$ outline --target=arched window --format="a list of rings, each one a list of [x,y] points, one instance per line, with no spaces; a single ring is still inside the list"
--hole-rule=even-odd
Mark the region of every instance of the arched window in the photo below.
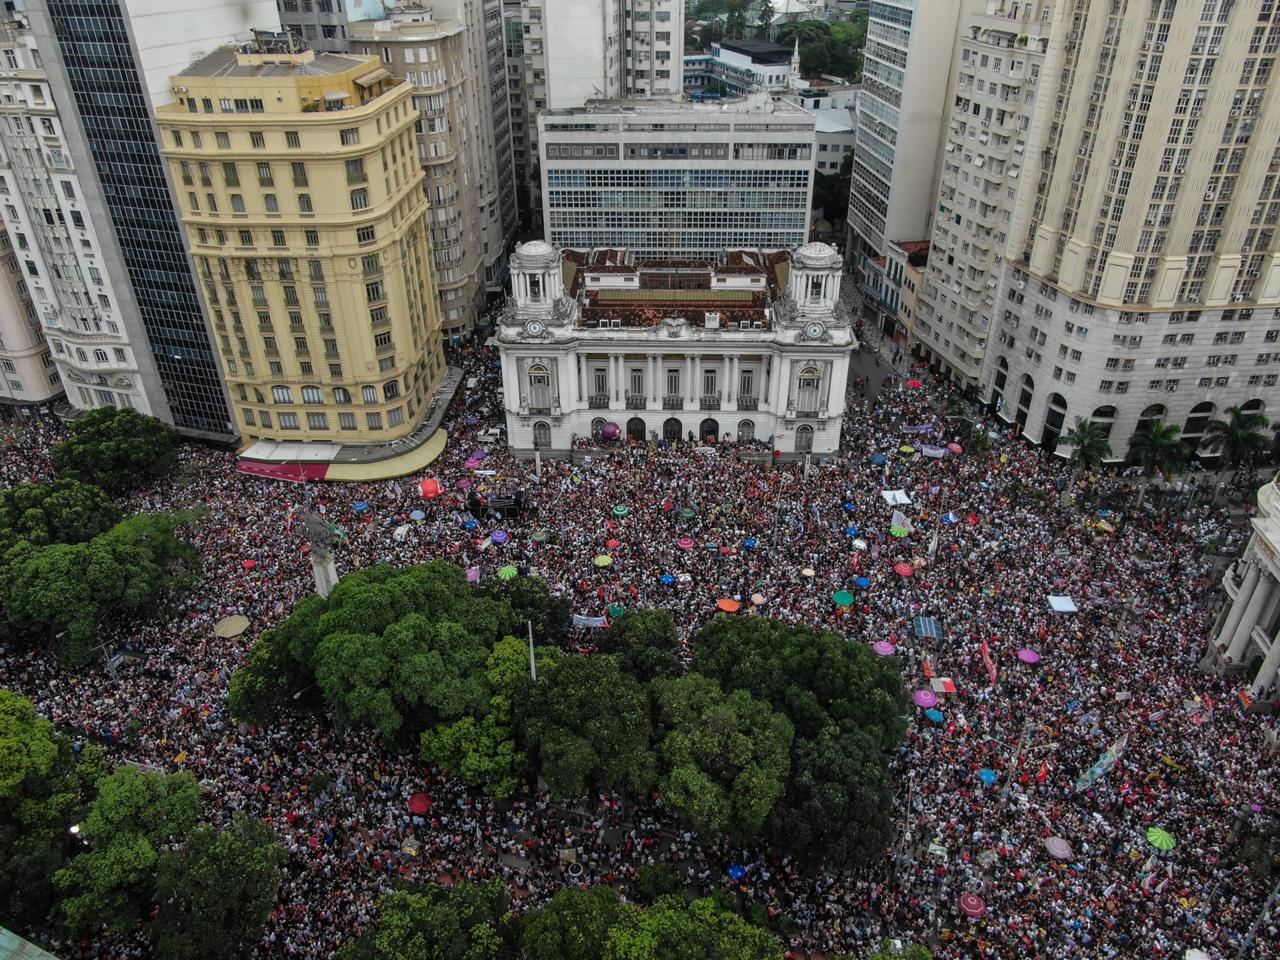
[[[1208,424],[1212,419],[1216,410],[1216,404],[1207,401],[1198,404],[1192,408],[1184,424],[1181,437],[1192,455],[1196,452],[1201,443]]]
[[[594,418],[591,423],[591,434],[592,438],[597,440],[601,438],[603,429],[606,422],[604,418]]]
[[[97,363],[108,363],[108,356],[105,350],[99,349],[94,350],[94,358]]]
[[[628,438],[633,441],[642,442],[646,439],[646,426],[644,418],[634,417],[628,420],[626,427],[626,434]]]
[[[334,402],[338,404],[350,404],[352,400],[350,393],[345,387],[335,387],[333,390]]]
[[[286,386],[273,386],[272,389],[273,402],[280,404],[289,404],[293,403],[292,392],[290,388]]]
[[[319,404],[323,403],[323,398],[321,388],[314,386],[303,386],[301,391],[304,404]]]
[[[813,447],[813,429],[809,424],[804,424],[799,427],[796,432],[796,441],[795,448],[797,452],[804,453],[811,452]]]
[[[398,380],[390,380],[383,384],[383,394],[385,399],[389,401],[399,397],[400,393],[400,385]]]
[[[1091,423],[1101,428],[1105,435],[1109,438],[1115,421],[1117,412],[1115,407],[1111,405],[1106,405],[1095,408],[1089,418]]]
[[[367,385],[362,388],[362,396],[364,404],[378,404],[378,393],[375,387]]]
[[[741,442],[750,442],[754,439],[755,426],[753,420],[741,420],[738,425],[738,440]]]
[[[1159,419],[1163,419],[1166,414],[1166,407],[1161,404],[1153,404],[1144,409],[1139,418],[1135,431],[1135,433],[1140,433],[1148,430],[1152,422]]]
[[[1020,427],[1025,427],[1028,418],[1035,387],[1033,378],[1028,374],[1024,374],[1020,380],[1021,387],[1016,411],[1015,420]]]
[[[1265,402],[1259,398],[1254,398],[1241,405],[1242,413],[1249,414],[1253,413],[1260,414],[1265,414]]]
[[[1051,451],[1055,448],[1066,419],[1067,402],[1061,394],[1053,393],[1049,398],[1041,440],[1043,445]]]
[[[534,364],[528,368],[528,388],[529,392],[528,405],[531,409],[540,410],[549,410],[551,406],[551,380],[549,372],[546,367],[540,364]]]
[[[677,442],[681,441],[683,433],[683,429],[681,421],[677,418],[669,418],[664,421],[663,430],[663,440],[670,442]]]
[[[798,384],[797,411],[814,414],[819,410],[819,402],[821,379],[821,375],[817,367],[806,367],[799,373]]]
[[[76,348],[76,355],[77,359],[81,362],[87,362],[88,358],[87,354],[85,350],[81,348]]]
[[[550,448],[551,444],[551,428],[549,424],[543,421],[539,421],[534,424],[533,431],[533,438],[534,448],[541,450]]]

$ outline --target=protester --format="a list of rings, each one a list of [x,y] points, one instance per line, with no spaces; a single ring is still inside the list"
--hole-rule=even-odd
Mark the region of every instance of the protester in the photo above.
[[[1058,483],[1070,470],[992,423],[992,452],[924,456],[957,439],[939,412],[943,388],[918,370],[923,386],[907,387],[904,366],[880,395],[865,400],[866,380],[851,388],[840,456],[820,465],[776,461],[764,444],[664,445],[580,439],[576,462],[516,460],[502,445],[482,446],[479,435],[502,421],[496,353],[464,346],[451,359],[480,382],[449,408],[447,451],[421,475],[371,484],[288,485],[235,473],[233,457],[188,445],[172,480],[131,500],[135,511],[205,505],[194,541],[204,559],[203,576],[168,616],[105,635],[114,670],[64,670],[42,649],[0,655],[0,675],[63,728],[102,744],[110,758],[192,771],[209,790],[205,813],[222,824],[236,811],[268,820],[289,852],[287,873],[260,955],[319,959],[375,920],[377,900],[393,880],[508,879],[520,911],[546,901],[569,881],[559,851],[579,847],[583,883],[627,883],[644,864],[665,863],[698,895],[721,887],[791,918],[786,938],[797,954],[863,953],[885,935],[926,942],[943,958],[1180,957],[1191,946],[1221,957],[1236,950],[1270,892],[1233,861],[1228,834],[1275,803],[1280,775],[1260,717],[1241,713],[1232,683],[1198,671],[1216,598],[1202,544],[1212,537],[1239,546],[1247,532],[1205,506],[1111,517],[1114,533],[1085,525],[1080,509],[1062,506]],[[727,598],[786,622],[838,630],[854,643],[892,642],[910,691],[950,677],[956,692],[939,694],[940,722],[914,709],[909,733],[896,757],[898,839],[876,865],[854,871],[812,870],[766,849],[742,850],[685,832],[655,798],[627,810],[607,795],[565,809],[526,784],[511,804],[497,804],[364,730],[341,730],[314,715],[282,715],[266,730],[237,723],[225,713],[226,684],[257,636],[314,589],[298,513],[307,501],[343,530],[333,552],[340,573],[386,561],[403,566],[442,557],[487,579],[506,563],[544,578],[585,617],[608,617],[611,609],[668,609],[685,639]],[[36,423],[10,427],[0,464],[6,483],[49,477],[52,428]],[[93,943],[50,943],[59,956],[145,956],[142,938],[102,938]],[[1075,783],[1117,740],[1124,744],[1114,768],[1082,790]],[[913,529],[896,538],[883,491],[902,489],[912,502],[899,508]],[[1250,957],[1280,957],[1275,918],[1261,924]],[[220,640],[212,625],[233,612],[250,617],[246,635]],[[1171,853],[1157,853],[1145,836],[1156,825],[1177,838]],[[970,921],[957,907],[962,892],[985,900],[985,915]],[[916,638],[913,618],[937,617],[941,638]],[[424,475],[440,480],[445,495],[425,501],[417,488]],[[1048,595],[1071,596],[1080,613],[1052,614]],[[488,501],[519,492],[523,509],[493,512]],[[1055,836],[1072,845],[1068,859],[1052,859],[1043,841]],[[407,799],[420,790],[433,798],[428,814],[410,814]],[[749,867],[739,882],[724,875],[729,861]],[[1102,496],[1123,481],[1100,478],[1094,489]],[[856,596],[847,608],[831,600],[843,588]],[[1017,658],[1022,647],[1040,654],[1035,665]]]

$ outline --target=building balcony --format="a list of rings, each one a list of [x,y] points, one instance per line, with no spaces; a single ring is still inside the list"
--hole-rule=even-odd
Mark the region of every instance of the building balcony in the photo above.
[[[705,411],[708,410],[717,410],[721,409],[721,398],[719,393],[712,395],[704,395],[700,397],[700,409]]]
[[[737,409],[741,411],[757,411],[759,408],[759,398],[755,396],[739,396],[737,403]]]
[[[382,356],[393,354],[395,350],[395,346],[393,342],[375,346],[375,355]]]
[[[632,394],[628,393],[625,400],[626,409],[635,410],[643,410],[647,408],[647,397],[642,394]]]
[[[667,395],[663,397],[663,410],[683,410],[685,405],[683,396]]]
[[[608,409],[609,405],[609,398],[607,393],[605,394],[593,394],[588,397],[588,405],[589,409]]]

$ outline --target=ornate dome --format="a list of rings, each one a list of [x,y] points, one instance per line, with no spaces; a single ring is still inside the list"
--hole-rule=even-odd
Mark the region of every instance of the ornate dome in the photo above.
[[[843,261],[840,252],[833,246],[819,242],[810,242],[795,250],[791,256],[792,263],[799,267],[813,269],[828,269],[842,267]]]
[[[512,269],[542,269],[559,262],[560,254],[556,248],[542,240],[533,240],[517,246],[511,256]]]

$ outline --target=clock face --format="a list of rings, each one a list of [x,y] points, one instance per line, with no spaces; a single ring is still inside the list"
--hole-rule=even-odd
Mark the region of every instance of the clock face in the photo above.
[[[814,321],[808,324],[805,328],[805,332],[806,336],[812,339],[816,339],[821,337],[825,331],[824,326],[819,322]]]
[[[544,326],[542,322],[534,320],[528,323],[526,327],[528,333],[532,336],[540,336],[544,330]]]

